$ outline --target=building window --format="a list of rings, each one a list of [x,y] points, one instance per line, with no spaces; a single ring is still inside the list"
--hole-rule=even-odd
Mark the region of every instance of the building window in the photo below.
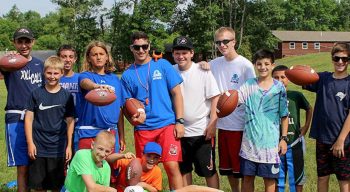
[[[307,42],[303,42],[302,45],[302,49],[308,49],[308,43]]]
[[[314,49],[320,49],[320,44],[321,43],[318,42],[314,43]]]
[[[290,42],[289,45],[289,49],[295,49],[295,42]]]

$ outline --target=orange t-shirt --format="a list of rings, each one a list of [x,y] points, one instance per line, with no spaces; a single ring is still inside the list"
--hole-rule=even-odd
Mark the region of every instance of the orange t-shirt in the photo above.
[[[131,161],[133,159],[121,159],[116,161],[113,165],[113,169],[115,170],[119,169],[119,175],[117,176],[116,183],[116,189],[120,192],[124,192],[124,190],[127,186],[126,177],[126,168]],[[161,170],[156,164],[153,169],[147,172],[142,172],[141,179],[141,181],[146,183],[154,187],[159,191],[162,190],[162,175]],[[137,158],[140,162],[141,162],[141,158]]]

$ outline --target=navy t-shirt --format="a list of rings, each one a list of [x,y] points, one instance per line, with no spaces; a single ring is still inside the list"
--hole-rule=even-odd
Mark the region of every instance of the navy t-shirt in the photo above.
[[[66,134],[67,128],[65,121],[65,117],[74,117],[74,106],[73,97],[70,92],[62,88],[56,93],[51,93],[46,90],[45,86],[35,89],[32,93],[29,101],[27,106],[27,110],[34,112],[33,129],[33,139],[37,149],[37,157],[62,157],[64,156],[67,138]]]
[[[323,72],[318,74],[320,78],[318,82],[314,84],[306,86],[303,88],[316,93],[315,107],[312,122],[310,133],[310,137],[315,139],[319,142],[326,144],[334,144],[338,137],[342,129],[349,112],[350,102],[350,76],[342,79],[336,79],[332,77],[333,73],[329,72]],[[347,146],[350,142],[349,136],[348,135],[343,145]]]
[[[32,91],[37,88],[44,84],[43,71],[43,62],[35,57],[32,57],[32,60],[28,62],[26,66],[25,66],[19,70],[11,72],[3,72],[5,84],[8,92],[7,98],[7,102],[5,110],[24,110],[29,98]],[[20,120],[20,114],[8,113],[5,117],[5,123],[11,123],[16,122]]]

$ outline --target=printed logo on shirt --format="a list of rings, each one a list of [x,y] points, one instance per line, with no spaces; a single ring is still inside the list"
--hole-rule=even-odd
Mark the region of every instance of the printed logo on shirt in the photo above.
[[[70,91],[71,92],[78,92],[79,89],[78,84],[79,83],[74,83],[66,82],[64,83],[60,83],[61,87],[65,89]]]
[[[105,80],[101,80],[100,83],[103,84],[107,82]]]
[[[154,80],[158,80],[162,79],[162,75],[159,70],[155,70],[153,73],[152,79]]]
[[[32,82],[30,83],[32,84],[40,84],[42,81],[42,77],[40,72],[33,73],[32,74],[30,70],[22,70],[21,73],[21,77],[20,79],[24,80]]]
[[[339,97],[340,101],[342,101],[346,96],[346,94],[342,92],[339,92],[335,95]]]
[[[234,83],[238,83],[239,81],[239,76],[237,74],[233,74],[232,78],[231,76],[231,81],[229,82]]]
[[[44,110],[45,110],[56,107],[60,106],[62,105],[55,105],[47,106],[43,106],[42,103],[39,105],[39,109],[43,111]]]

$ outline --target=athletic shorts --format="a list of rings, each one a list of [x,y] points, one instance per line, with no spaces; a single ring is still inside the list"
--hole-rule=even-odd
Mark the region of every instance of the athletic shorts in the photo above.
[[[296,191],[295,186],[298,185],[304,185],[306,180],[304,170],[304,157],[303,144],[300,139],[300,141],[293,146],[288,146],[286,154],[282,156],[280,156],[281,163],[280,164],[280,169],[278,181],[278,185],[279,191],[284,191],[286,180],[288,175],[288,181],[290,188],[292,187],[294,188],[289,190],[292,191]]]
[[[7,163],[9,167],[16,166],[23,166],[28,165],[29,161],[28,151],[25,134],[24,127],[24,122],[22,121],[18,121],[20,122],[10,123],[6,124],[5,132],[6,136],[7,154]]]
[[[247,176],[257,176],[265,178],[276,179],[278,178],[279,174],[279,164],[259,163],[255,162],[242,158],[241,157],[240,164],[241,162],[240,167],[242,175]]]
[[[223,130],[219,129],[218,134],[219,166],[219,171],[221,175],[231,175],[237,178],[242,178],[242,175],[240,173],[240,158],[239,154],[241,146],[243,131],[231,131]]]
[[[330,150],[332,146],[331,144],[325,144],[318,142],[316,142],[316,151],[317,171],[318,177],[320,177],[327,176],[331,174],[335,174],[338,180],[349,180],[350,178],[350,145],[345,148],[344,147],[345,157],[341,158],[340,158],[333,156],[332,150]]]
[[[209,177],[213,176],[216,172],[215,157],[215,137],[210,140],[205,140],[205,136],[195,136],[193,137],[187,137],[181,138],[181,142],[182,152],[183,161],[179,164],[180,170],[182,174],[191,173],[193,169],[192,164],[194,165],[195,171],[199,176],[204,177]]]
[[[162,155],[161,160],[162,162],[175,161],[179,162],[182,161],[182,156],[181,145],[180,140],[176,140],[174,134],[175,125],[173,124],[157,129],[153,130],[140,130],[134,131],[134,135],[135,145],[136,156],[141,159],[142,155],[143,149],[146,144],[151,141],[156,142],[162,147]]]
[[[64,170],[65,158],[63,157],[54,158],[42,157],[36,157],[36,159],[29,162],[28,177],[28,186],[30,189],[41,190],[57,190],[61,189],[64,184],[65,177],[64,174]]]
[[[95,138],[96,137],[91,137],[89,138],[80,138],[78,144],[78,148],[81,149],[91,149],[91,145]],[[116,140],[114,149],[112,151],[114,150],[117,153],[119,153],[120,148],[119,141],[119,136],[116,131],[117,130],[110,130],[111,133],[115,135]]]

